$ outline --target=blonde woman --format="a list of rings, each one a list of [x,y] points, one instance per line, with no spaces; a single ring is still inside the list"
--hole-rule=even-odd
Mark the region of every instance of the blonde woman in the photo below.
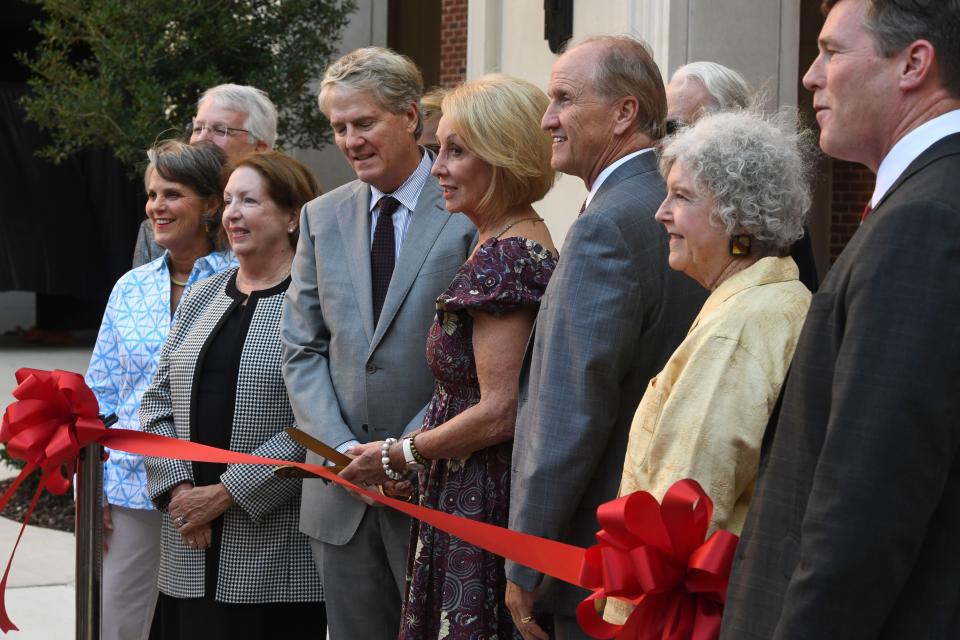
[[[457,88],[444,98],[438,132],[440,151],[431,170],[441,185],[447,211],[465,214],[478,229],[478,245],[437,300],[437,314],[427,338],[427,361],[437,381],[421,430],[401,442],[380,442],[363,454],[377,457],[365,482],[378,484],[419,471],[418,498],[422,505],[488,523],[507,524],[511,456],[521,362],[541,297],[556,264],[556,251],[544,222],[532,207],[553,185],[550,136],[538,126],[548,101],[544,93],[530,83],[502,75],[491,75]],[[398,636],[405,640],[428,638],[519,638],[504,600],[505,578],[502,559],[417,521],[413,524],[408,569],[408,586]],[[380,449],[385,452],[390,463],[380,466]]]

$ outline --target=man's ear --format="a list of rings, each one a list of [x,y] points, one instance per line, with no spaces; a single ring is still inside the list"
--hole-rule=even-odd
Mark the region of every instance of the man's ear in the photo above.
[[[639,102],[635,96],[627,96],[620,99],[617,104],[613,130],[616,135],[625,135],[636,129],[636,123],[639,116]]]
[[[254,149],[257,152],[262,152],[268,150],[268,146],[266,142],[262,140],[257,140]]]
[[[408,120],[407,125],[408,130],[411,134],[415,133],[420,116],[419,105],[415,102],[409,103],[408,108],[403,115]]]
[[[926,40],[917,40],[907,45],[899,55],[900,60],[898,65],[899,81],[900,88],[906,91],[914,90],[924,85],[936,71],[936,53],[932,43]]]

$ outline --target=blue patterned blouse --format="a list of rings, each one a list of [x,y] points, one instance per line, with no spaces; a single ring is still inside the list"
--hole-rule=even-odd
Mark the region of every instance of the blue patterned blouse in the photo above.
[[[109,298],[85,380],[97,397],[102,415],[114,413],[118,416],[117,428],[140,430],[138,411],[141,397],[151,382],[157,367],[159,356],[172,322],[170,311],[170,274],[167,254],[128,272],[118,280]],[[109,504],[138,509],[154,509],[146,491],[147,481],[142,456],[111,450],[104,466],[104,491]],[[229,251],[212,253],[196,260],[187,282],[186,294],[192,284],[237,264],[235,257]]]

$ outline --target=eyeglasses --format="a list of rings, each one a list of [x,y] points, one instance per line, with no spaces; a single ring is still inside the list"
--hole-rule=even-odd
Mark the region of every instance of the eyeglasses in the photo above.
[[[423,144],[422,146],[431,151],[438,156],[440,148],[440,144],[436,143],[431,143],[429,144]]]
[[[185,133],[187,137],[191,137],[194,132],[201,136],[205,131],[209,131],[214,137],[222,138],[229,135],[232,136],[238,133],[245,133],[249,134],[249,131],[244,129],[227,127],[220,124],[210,124],[203,122],[194,122],[190,121],[185,127]]]

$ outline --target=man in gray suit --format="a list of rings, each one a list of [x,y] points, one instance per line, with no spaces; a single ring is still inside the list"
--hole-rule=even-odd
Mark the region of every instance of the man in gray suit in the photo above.
[[[693,280],[668,268],[668,237],[653,215],[666,195],[653,147],[664,133],[667,108],[662,78],[645,44],[627,37],[604,36],[588,40],[559,57],[552,70],[548,91],[551,101],[541,125],[554,136],[552,164],[556,170],[580,177],[590,191],[581,214],[566,237],[558,267],[542,299],[521,397],[514,442],[510,528],[587,547],[597,530],[596,506],[616,497],[630,424],[645,388],[683,338],[707,294]],[[534,617],[533,610],[553,612],[557,639],[586,638],[575,623],[575,606],[588,593],[509,562],[507,600],[516,624],[526,639],[547,637]]]
[[[369,47],[347,54],[326,69],[318,102],[332,124],[336,142],[359,178],[305,205],[301,218],[301,232],[281,327],[284,350],[284,376],[299,427],[341,451],[360,453],[365,442],[398,437],[421,426],[422,413],[433,391],[433,378],[425,359],[425,340],[434,314],[436,296],[446,287],[468,254],[476,232],[464,216],[449,216],[442,203],[441,190],[430,172],[433,157],[415,144],[421,128],[418,104],[422,91],[421,73],[410,60],[387,49]],[[303,488],[300,529],[311,538],[315,557],[324,581],[330,635],[333,640],[397,637],[409,534],[409,519],[390,509],[374,509],[337,486],[307,479]],[[341,473],[348,478],[355,474],[351,464]],[[322,458],[309,453],[308,462],[322,462]]]

